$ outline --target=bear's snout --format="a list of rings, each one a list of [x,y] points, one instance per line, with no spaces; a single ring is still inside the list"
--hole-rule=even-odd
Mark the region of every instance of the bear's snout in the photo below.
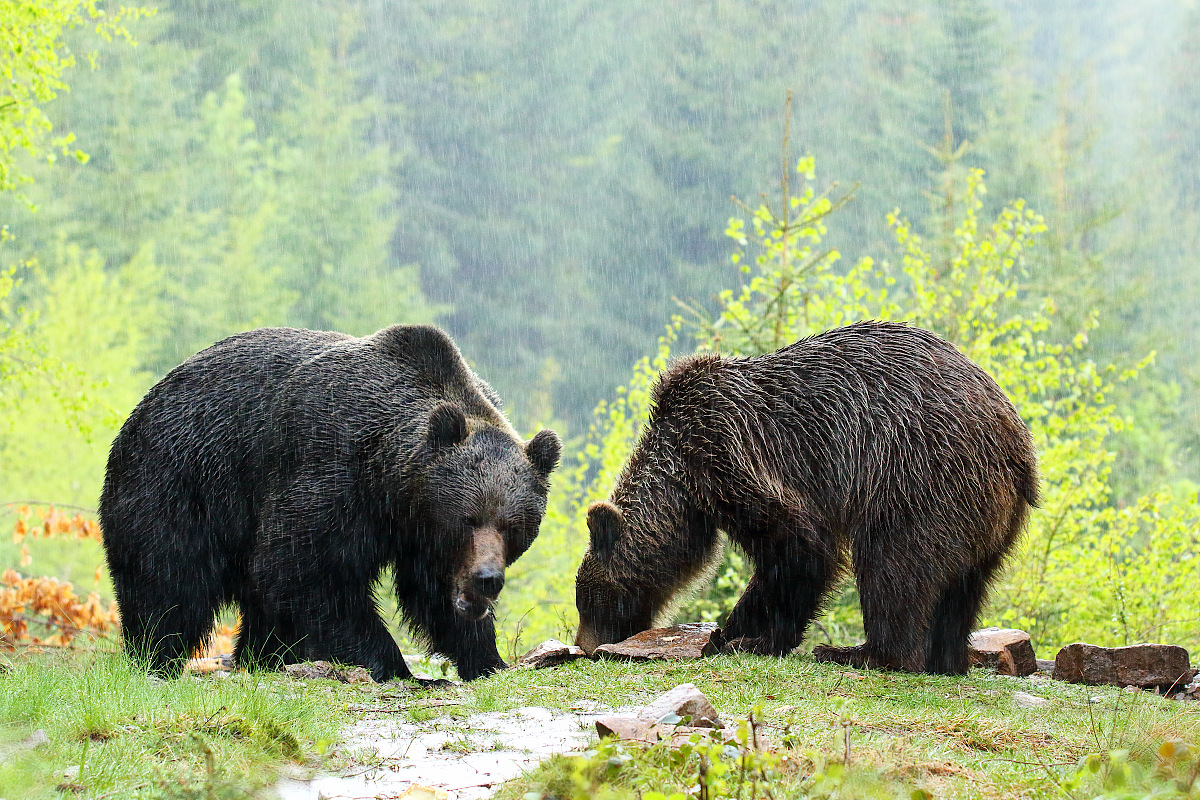
[[[503,536],[492,526],[477,529],[472,533],[470,556],[458,574],[454,603],[455,611],[462,617],[472,620],[479,620],[491,613],[492,607],[505,583],[505,542]]]
[[[505,583],[505,576],[502,569],[489,565],[475,572],[471,577],[472,586],[475,593],[493,601],[497,598]]]

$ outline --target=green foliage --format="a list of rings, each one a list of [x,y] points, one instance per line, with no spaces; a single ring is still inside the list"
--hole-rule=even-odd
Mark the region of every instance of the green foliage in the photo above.
[[[699,731],[647,745],[606,738],[581,755],[563,757],[549,770],[553,775],[540,791],[524,794],[524,800],[539,800],[547,796],[572,800],[639,797],[643,800],[684,800],[688,797],[711,798],[758,797],[779,792],[802,793],[808,797],[821,798],[850,793],[857,797],[892,797],[866,769],[848,776],[843,764],[831,763],[817,751],[802,753],[768,747],[765,737],[753,715],[738,722],[731,736],[724,731]]]
[[[87,156],[82,150],[71,150],[75,135],[67,133],[52,134],[52,124],[42,107],[68,88],[63,74],[75,65],[75,56],[63,37],[72,28],[89,25],[109,42],[115,37],[130,38],[124,25],[152,11],[122,6],[114,15],[106,12],[100,0],[0,0],[0,83],[4,88],[0,96],[0,192],[9,191],[33,179],[17,160],[20,152],[53,162],[60,153],[86,162]]]
[[[142,366],[153,345],[151,336],[160,323],[160,310],[153,298],[161,273],[147,253],[112,272],[106,272],[98,253],[87,253],[65,241],[60,241],[48,266],[36,260],[8,266],[8,275],[19,273],[23,279],[9,298],[22,297],[25,304],[0,308],[0,331],[6,331],[12,342],[0,355],[0,457],[7,466],[0,476],[0,496],[6,500],[51,498],[64,503],[93,504],[102,476],[108,445],[124,417],[152,380]],[[106,298],[103,314],[94,309],[97,296]]]
[[[208,94],[201,107],[202,124],[197,131],[192,158],[198,163],[186,195],[178,200],[176,210],[163,226],[170,233],[159,241],[173,263],[167,293],[173,312],[170,347],[162,362],[165,369],[230,333],[257,327],[282,324],[299,295],[283,285],[287,252],[276,247],[271,234],[282,221],[281,205],[287,202],[278,185],[278,157],[274,143],[254,138],[254,124],[246,115],[246,98],[238,75],[228,77],[223,94]]]

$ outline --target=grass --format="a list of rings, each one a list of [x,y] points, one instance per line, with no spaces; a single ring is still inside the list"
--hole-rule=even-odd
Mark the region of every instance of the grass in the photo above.
[[[351,718],[347,709],[350,694],[344,687],[326,682],[301,683],[277,674],[235,674],[223,679],[189,677],[165,682],[150,678],[118,654],[103,651],[87,652],[53,651],[0,659],[0,788],[0,796],[7,800],[69,796],[139,798],[242,798],[275,782],[282,770],[315,764]],[[36,731],[45,743],[34,747]]]
[[[1110,688],[1082,687],[1040,679],[1012,679],[977,671],[965,679],[841,669],[802,657],[777,659],[730,655],[686,663],[575,662],[553,670],[512,670],[469,685],[428,691],[401,684],[359,687],[265,673],[155,681],[111,651],[26,653],[0,663],[0,799],[64,797],[217,798],[270,797],[269,787],[282,775],[369,765],[370,754],[339,750],[338,733],[355,719],[375,714],[448,729],[470,714],[533,705],[565,710],[593,703],[611,707],[641,704],[681,682],[692,682],[709,696],[728,723],[752,717],[765,749],[755,756],[699,741],[683,748],[603,745],[581,755],[556,757],[501,789],[500,798],[654,797],[650,792],[696,792],[701,755],[706,761],[713,797],[735,796],[739,779],[745,795],[772,796],[1005,798],[1010,797],[1198,797],[1200,789],[1178,790],[1196,757],[1176,746],[1166,759],[1161,750],[1168,741],[1200,744],[1200,703],[1179,703]],[[1048,699],[1045,707],[1023,709],[1012,698],[1017,690]],[[48,743],[34,748],[26,744],[37,729],[45,732]],[[472,745],[464,738],[451,742],[456,752]],[[843,765],[848,736],[850,761]]]
[[[1132,694],[1111,688],[1083,687],[1040,679],[1012,679],[977,671],[965,679],[868,671],[850,672],[803,658],[767,659],[750,656],[723,656],[698,662],[631,665],[581,662],[553,671],[505,673],[473,690],[477,702],[493,708],[505,694],[529,704],[568,708],[582,698],[609,704],[641,703],[682,682],[692,682],[707,694],[729,723],[754,715],[758,732],[774,752],[773,783],[778,797],[835,794],[845,797],[911,797],[914,790],[938,797],[973,798],[1024,797],[1092,797],[1109,772],[1109,754],[1117,751],[1128,765],[1124,778],[1133,797],[1154,790],[1171,796],[1170,767],[1188,768],[1188,759],[1166,764],[1158,752],[1163,743],[1178,740],[1200,745],[1200,704],[1172,702],[1147,693]],[[699,756],[681,759],[667,746],[648,749],[607,748],[590,757],[558,757],[505,789],[500,798],[597,796],[636,797],[655,790],[668,794],[697,787]],[[1012,696],[1018,690],[1048,699],[1049,706],[1028,709],[1018,706]],[[1104,759],[1096,773],[1076,782],[1077,766],[1092,753]],[[842,767],[848,733],[851,766]]]

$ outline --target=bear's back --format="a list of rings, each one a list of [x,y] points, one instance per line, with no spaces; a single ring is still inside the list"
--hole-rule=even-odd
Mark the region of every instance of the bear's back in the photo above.
[[[393,466],[404,463],[418,452],[425,437],[430,412],[441,403],[452,402],[465,412],[469,433],[482,433],[518,448],[520,439],[500,409],[496,393],[469,368],[452,340],[442,330],[430,325],[393,325],[370,336],[337,342],[295,367],[280,384],[270,408],[274,434],[270,462],[283,478],[308,465],[339,465],[338,470],[347,476],[366,462]]]
[[[190,357],[160,380],[134,408],[112,444],[100,504],[100,515],[107,539],[141,536],[134,529],[177,525],[205,520],[228,536],[243,539],[254,526],[253,496],[261,481],[270,430],[269,403],[282,380],[300,363],[347,337],[343,334],[284,328],[265,328],[233,335]]]
[[[338,333],[285,328],[263,328],[233,335],[190,357],[162,378],[136,406],[114,443],[114,449],[136,447],[143,459],[149,451],[173,452],[181,458],[190,453],[208,463],[233,437],[243,445],[262,436],[266,422],[266,407],[279,384],[299,364],[348,337]]]
[[[917,498],[931,506],[956,507],[955,488],[1001,478],[1032,504],[1036,501],[1036,463],[1032,439],[1012,404],[990,376],[951,345],[930,332],[895,323],[865,322],[821,333],[765,355],[743,358],[724,358],[708,355],[682,359],[665,372],[654,390],[651,430],[693,463],[734,478],[736,494],[764,493],[775,498],[803,495],[829,517],[855,516],[872,508],[907,509]]]

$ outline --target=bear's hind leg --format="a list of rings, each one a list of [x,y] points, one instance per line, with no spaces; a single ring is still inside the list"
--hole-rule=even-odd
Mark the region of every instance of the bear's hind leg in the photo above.
[[[122,621],[122,637],[126,654],[134,661],[145,666],[155,674],[171,677],[178,676],[193,653],[203,646],[211,634],[219,599],[203,594],[185,596],[179,591],[168,592],[165,586],[142,586],[135,588],[126,587],[118,595]]]
[[[749,554],[757,567],[746,589],[720,630],[725,649],[767,655],[785,655],[802,642],[806,629],[817,614],[830,586],[840,570],[839,560],[835,554],[828,551],[815,536],[784,537],[780,545],[767,552]]]
[[[989,583],[999,563],[999,559],[992,559],[957,578],[944,590],[933,614],[926,644],[926,671],[934,674],[965,675],[969,671],[968,639],[973,629]]]
[[[938,595],[939,582],[919,553],[904,544],[911,539],[884,532],[857,536],[853,561],[856,581],[859,590],[866,640],[862,646],[846,648],[821,647],[813,650],[815,659],[861,668],[880,668],[921,673],[925,666],[925,643],[934,600]]]
[[[296,634],[295,627],[286,615],[268,613],[257,600],[244,596],[241,605],[241,622],[234,651],[234,661],[238,666],[249,669],[277,670],[285,664],[303,660],[302,642]]]

